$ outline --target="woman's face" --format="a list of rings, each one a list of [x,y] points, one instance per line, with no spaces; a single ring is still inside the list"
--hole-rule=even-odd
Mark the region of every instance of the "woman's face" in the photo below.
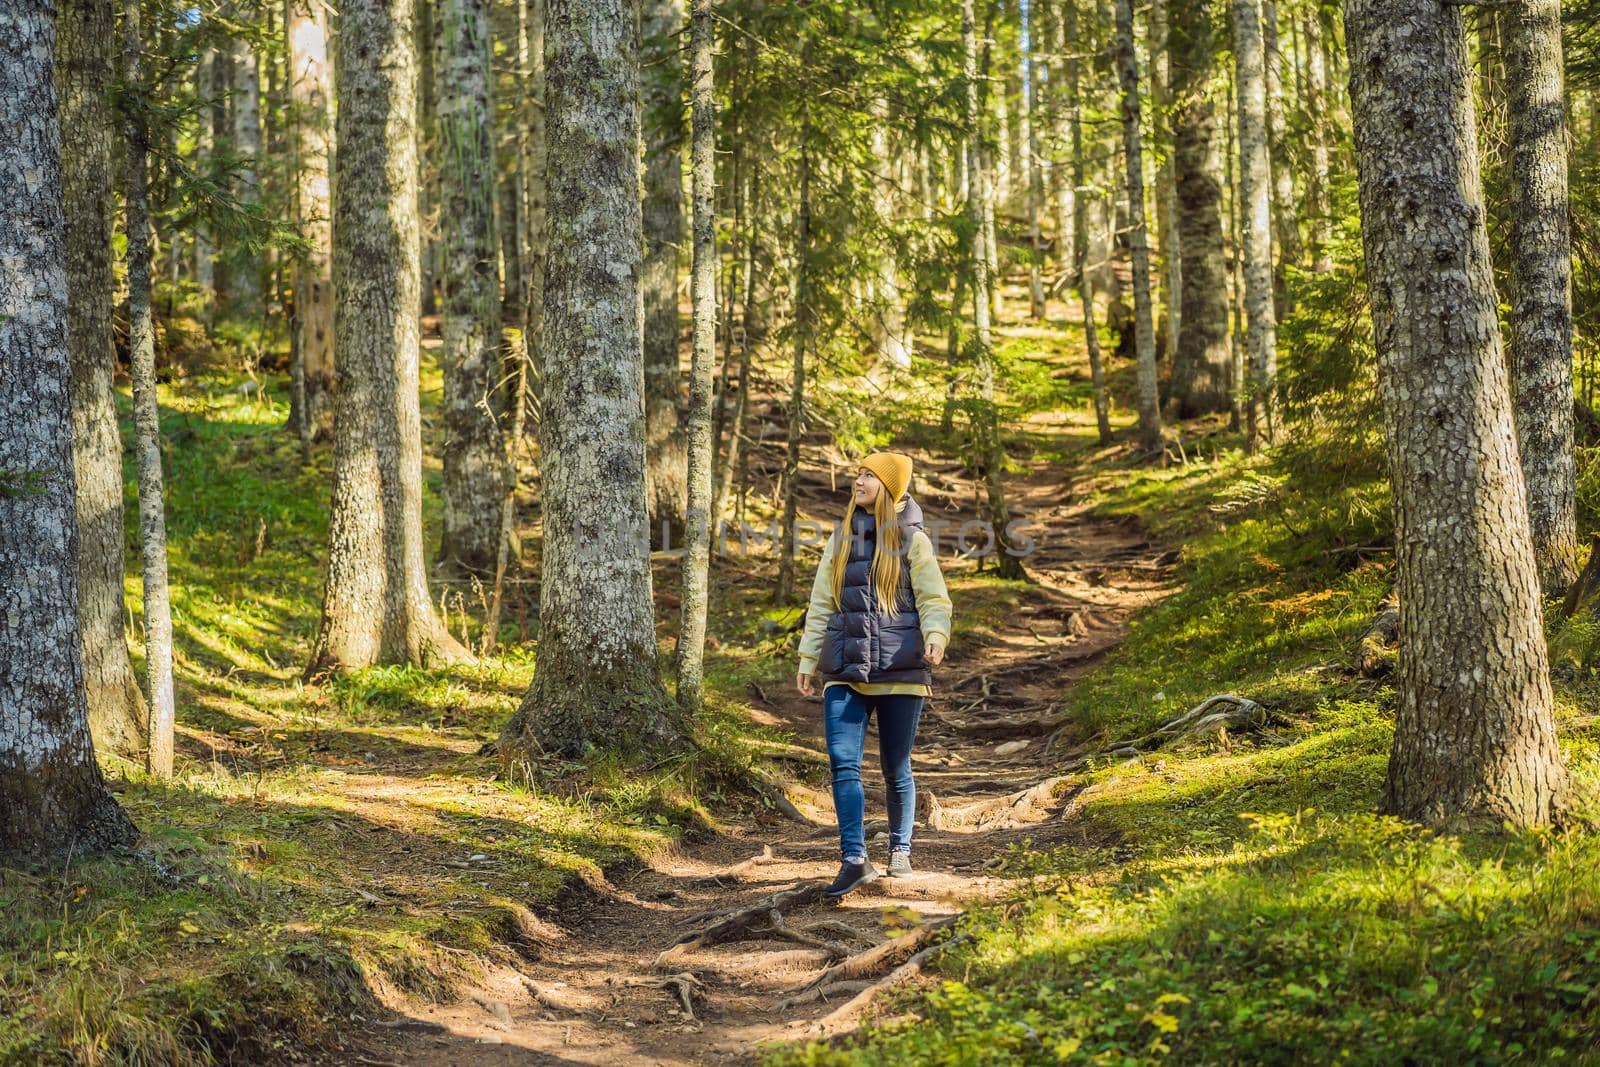
[[[858,473],[853,484],[853,499],[857,507],[870,508],[875,502],[879,494],[883,489],[883,484],[876,474],[866,468],[861,468]]]

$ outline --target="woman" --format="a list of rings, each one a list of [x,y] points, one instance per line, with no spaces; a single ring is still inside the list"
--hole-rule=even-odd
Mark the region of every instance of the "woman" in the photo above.
[[[824,894],[837,898],[879,876],[867,856],[864,826],[864,794],[860,774],[868,716],[876,712],[890,828],[888,876],[910,875],[910,847],[916,806],[910,755],[922,709],[931,687],[933,666],[940,663],[949,641],[952,604],[918,505],[907,493],[912,474],[912,459],[899,453],[877,452],[862,459],[843,521],[825,546],[812,588],[795,684],[802,695],[814,694],[814,674],[822,675],[825,730],[842,858],[839,874]],[[841,531],[851,531],[845,552],[838,551]]]

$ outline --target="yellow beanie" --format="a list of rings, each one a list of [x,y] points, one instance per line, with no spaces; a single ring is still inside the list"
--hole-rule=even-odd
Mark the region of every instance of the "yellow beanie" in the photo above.
[[[892,502],[898,502],[908,489],[912,474],[912,460],[906,455],[893,452],[875,452],[868,455],[861,461],[859,465],[873,472],[884,485]]]

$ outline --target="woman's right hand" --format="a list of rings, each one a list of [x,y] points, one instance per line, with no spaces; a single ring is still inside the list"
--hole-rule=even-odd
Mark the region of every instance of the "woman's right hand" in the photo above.
[[[797,673],[796,680],[796,686],[798,691],[803,695],[808,697],[814,694],[813,674],[805,673]]]

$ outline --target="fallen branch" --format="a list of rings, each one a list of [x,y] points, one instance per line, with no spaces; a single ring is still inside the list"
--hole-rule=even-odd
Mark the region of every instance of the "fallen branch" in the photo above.
[[[635,977],[627,979],[625,984],[629,986],[644,986],[671,990],[675,991],[682,1005],[687,1018],[692,1022],[698,1021],[693,1008],[693,995],[695,991],[705,989],[697,975],[687,971],[658,978]]]
[[[949,830],[969,828],[982,829],[992,828],[997,824],[1014,825],[1027,820],[1053,801],[1058,787],[1068,779],[1066,775],[1051,777],[1029,787],[1001,797],[993,797],[947,807],[931,797],[926,811],[927,827],[933,830]]]
[[[1398,644],[1400,616],[1397,591],[1392,591],[1381,602],[1372,622],[1359,640],[1356,653],[1356,667],[1359,674],[1365,677],[1376,677],[1388,672],[1393,662],[1391,651]]]

